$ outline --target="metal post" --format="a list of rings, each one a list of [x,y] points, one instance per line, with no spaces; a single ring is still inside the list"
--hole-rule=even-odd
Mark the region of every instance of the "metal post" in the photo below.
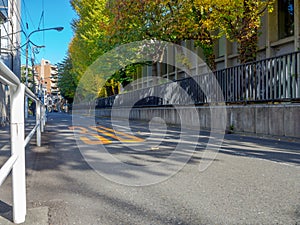
[[[34,58],[31,58],[31,62],[32,66],[31,68],[32,78],[32,91],[35,95],[36,93],[35,77],[34,64]],[[34,48],[32,48],[32,51],[34,51]]]
[[[44,132],[45,120],[45,115],[46,117],[45,112],[45,108],[44,104],[41,108],[41,124],[40,122],[41,128],[41,132]]]
[[[17,155],[18,157],[13,167],[12,172],[12,183],[13,205],[13,221],[16,223],[22,223],[25,221],[26,211],[26,189],[25,166],[25,148],[24,141],[25,137],[24,130],[24,100],[25,88],[24,84],[21,84],[16,88],[11,87],[11,92],[10,97],[11,103],[11,107],[10,111],[11,115],[11,155]]]
[[[27,88],[28,86],[28,52],[29,44],[29,40],[27,37],[26,44],[26,48],[25,52],[26,56],[25,67],[25,84]],[[25,96],[25,117],[27,120],[28,116],[28,98],[29,97]],[[23,108],[22,110],[24,110]]]
[[[36,142],[37,146],[41,147],[41,127],[42,123],[41,116],[41,105],[39,101],[36,101],[36,125],[40,125],[37,127],[36,134]]]

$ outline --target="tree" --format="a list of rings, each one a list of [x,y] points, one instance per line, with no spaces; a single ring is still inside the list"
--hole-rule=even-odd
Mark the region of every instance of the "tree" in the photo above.
[[[272,11],[272,6],[275,0],[233,0],[195,0],[195,7],[199,10],[205,10],[209,15],[209,19],[205,21],[206,27],[212,31],[217,33],[218,36],[225,35],[230,41],[237,41],[239,53],[240,63],[245,63],[251,61],[256,60],[258,36],[261,23],[261,15],[267,11]]]
[[[81,77],[98,57],[120,45],[136,41],[146,40],[160,40],[174,43],[179,45],[186,40],[195,40],[195,43],[202,48],[208,64],[212,70],[216,69],[214,50],[214,45],[217,39],[224,35],[230,40],[238,42],[239,48],[240,62],[243,63],[256,59],[258,33],[260,25],[260,16],[265,12],[272,9],[273,0],[194,0],[80,0],[71,0],[72,6],[78,15],[78,19],[74,20],[72,25],[75,33],[74,37],[69,47],[69,57],[72,64],[72,73],[76,75],[78,81]],[[95,80],[85,81],[88,83],[98,84],[92,88],[93,93],[104,94],[114,94],[117,90],[118,82],[124,85],[132,80],[136,72],[136,68],[140,67],[143,63],[129,65],[125,65],[122,69],[114,74],[106,81],[98,77],[94,76]],[[156,67],[157,63],[153,63],[153,74],[155,77]],[[145,65],[150,62],[144,62]],[[80,88],[89,88],[83,86]]]
[[[28,87],[32,90],[30,91],[34,91],[33,88],[34,90],[33,85],[34,87],[33,80],[33,75],[32,68],[30,67],[28,67],[28,75],[27,77]],[[26,66],[24,65],[22,66],[21,67],[21,82],[25,84],[26,82]]]
[[[106,52],[109,47],[107,40],[107,25],[109,21],[109,18],[107,14],[106,4],[106,0],[71,0],[71,4],[78,15],[78,19],[77,19],[72,22],[72,26],[74,31],[74,36],[69,46],[69,59],[72,63],[72,74],[77,76],[77,84],[83,75],[92,64],[98,57]],[[98,84],[89,90],[95,93],[100,93],[101,91],[103,81],[98,79],[88,82]]]
[[[63,97],[69,101],[69,102],[73,102],[73,100],[77,86],[78,82],[78,78],[76,74],[73,71],[73,67],[71,59],[69,57],[65,57],[62,62],[57,64],[58,70],[58,86],[61,93]]]
[[[106,13],[106,0],[71,0],[71,3],[79,18],[73,21],[72,26],[75,34],[70,44],[69,49],[69,55],[72,61],[74,69],[80,77],[84,73],[88,66],[89,66],[96,60],[98,56],[106,52],[106,48],[107,26],[109,19]]]
[[[113,19],[110,25],[111,35],[115,43],[125,43],[133,41],[148,39],[159,40],[175,43],[180,45],[184,40],[195,40],[195,43],[202,48],[208,64],[213,70],[216,68],[214,50],[215,36],[212,35],[216,28],[210,29],[205,25],[207,25],[206,21],[210,19],[209,14],[204,9],[198,0],[198,7],[195,7],[195,0],[143,0],[139,1],[133,0],[117,0],[110,3],[111,14]]]

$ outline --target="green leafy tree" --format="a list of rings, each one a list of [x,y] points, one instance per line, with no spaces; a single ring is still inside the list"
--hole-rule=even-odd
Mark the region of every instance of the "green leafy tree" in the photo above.
[[[73,71],[73,67],[71,59],[69,57],[65,57],[62,62],[57,64],[58,70],[58,75],[59,73],[58,80],[58,86],[63,97],[69,101],[69,102],[73,102],[73,100],[78,83],[78,76]]]
[[[69,49],[69,55],[72,61],[74,68],[80,77],[84,73],[88,66],[89,66],[96,60],[98,56],[106,52],[107,46],[106,42],[107,34],[107,26],[109,18],[106,14],[106,0],[71,0],[71,3],[78,16],[78,19],[74,20],[72,24],[75,35],[70,44]]]
[[[32,69],[30,66],[28,69],[27,83],[28,81],[28,86],[33,92],[33,76]],[[25,84],[26,82],[26,68],[25,66],[21,66],[21,82]]]

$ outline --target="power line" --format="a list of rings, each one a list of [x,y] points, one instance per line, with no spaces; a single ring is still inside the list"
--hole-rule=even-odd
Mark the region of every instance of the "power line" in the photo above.
[[[40,28],[40,26],[42,21],[44,17],[44,11],[42,11],[42,12],[39,23],[38,28],[39,30]]]
[[[30,13],[30,9],[29,11],[28,8],[25,2],[27,0],[22,0],[24,10],[23,10],[25,15],[26,15],[25,17],[26,19],[27,20],[27,16],[28,16],[30,21],[30,25],[31,23],[33,28],[32,30],[39,30],[40,28],[40,23],[42,22],[39,22],[38,28],[36,28],[36,26],[33,21]],[[44,8],[43,10],[40,21],[42,21],[44,20]],[[37,39],[40,43],[41,41],[40,36],[38,36],[34,39]],[[43,46],[44,44],[44,37],[43,39]],[[25,24],[28,24],[28,21],[25,22],[27,23]],[[43,1],[42,2],[44,5]],[[44,25],[44,22],[43,23]]]
[[[22,0],[24,11],[26,16],[27,14],[28,16],[30,21],[34,29],[36,29],[35,25],[34,24],[31,16],[28,9],[26,4],[25,1],[26,0]]]

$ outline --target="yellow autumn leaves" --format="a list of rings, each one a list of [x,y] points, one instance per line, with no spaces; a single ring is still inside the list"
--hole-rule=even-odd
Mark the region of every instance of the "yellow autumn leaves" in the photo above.
[[[147,39],[161,40],[175,43],[179,43],[184,40],[194,39],[198,45],[204,49],[207,59],[214,59],[213,50],[215,41],[219,38],[224,35],[230,40],[238,42],[241,52],[250,50],[242,44],[249,41],[254,43],[260,26],[260,17],[264,12],[271,11],[274,0],[71,0],[71,4],[78,15],[77,19],[73,21],[74,37],[69,47],[69,57],[72,61],[73,69],[80,77],[91,64],[101,55],[117,46],[126,43]],[[256,52],[255,46],[250,46]],[[241,60],[247,61],[250,60],[246,58]]]

